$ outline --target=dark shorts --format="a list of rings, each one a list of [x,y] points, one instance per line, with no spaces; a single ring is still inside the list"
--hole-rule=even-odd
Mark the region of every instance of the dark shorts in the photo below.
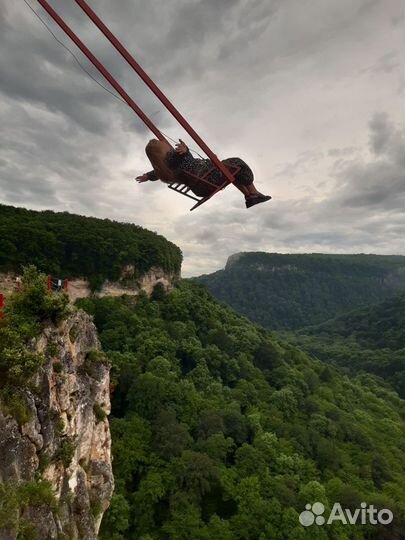
[[[241,159],[237,157],[233,158],[229,158],[222,161],[223,164],[227,166],[237,166],[241,169],[237,174],[234,183],[235,185],[244,186],[248,186],[252,184],[254,179],[253,173],[249,166]],[[182,182],[189,186],[194,193],[198,196],[206,196],[213,192],[215,188],[203,182],[190,177],[190,176],[183,172],[181,175]],[[216,167],[206,180],[217,186],[221,186],[225,182],[225,178],[219,170]],[[230,167],[230,171],[233,173],[232,167]]]
[[[248,165],[241,159],[237,157],[233,158],[229,158],[222,161],[225,165],[234,165],[241,168],[237,175],[234,184],[242,186],[248,186],[252,184],[254,180],[254,176],[252,171]],[[232,168],[231,171],[232,173]]]

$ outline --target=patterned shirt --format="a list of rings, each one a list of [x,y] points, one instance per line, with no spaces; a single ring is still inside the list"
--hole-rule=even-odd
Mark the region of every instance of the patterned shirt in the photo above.
[[[199,182],[186,174],[191,173],[196,176],[201,177],[205,174],[211,171],[206,180],[218,186],[222,185],[225,180],[221,171],[212,163],[210,159],[194,158],[189,150],[184,154],[179,154],[174,150],[170,150],[166,156],[166,163],[173,172],[180,182],[192,183]],[[240,168],[235,180],[235,184],[247,186],[253,183],[253,174],[250,168],[242,159],[236,157],[223,160],[222,163],[227,166],[236,166]],[[154,171],[147,173],[149,180],[154,181],[160,179]]]

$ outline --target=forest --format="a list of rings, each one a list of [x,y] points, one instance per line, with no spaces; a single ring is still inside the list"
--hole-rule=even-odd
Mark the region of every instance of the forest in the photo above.
[[[199,280],[180,280],[167,295],[158,285],[151,296],[80,299],[74,309],[83,309],[92,315],[111,368],[113,465],[116,487],[111,506],[102,521],[100,540],[402,540],[405,527],[405,419],[403,346],[404,295],[395,293],[402,285],[404,257],[252,254],[232,256],[225,270],[200,279],[211,289],[218,288],[242,315],[213,297]],[[0,271],[17,271],[29,261],[47,273],[88,277],[95,288],[105,279],[119,279],[123,266],[133,264],[140,274],[155,265],[179,274],[182,252],[162,237],[136,226],[61,213],[28,211],[0,205]],[[44,359],[31,353],[30,344],[50,320],[56,324],[67,314],[67,296],[47,294],[45,278],[29,267],[24,281],[29,285],[7,302],[7,317],[0,324],[0,398],[3,409],[23,424],[28,420],[22,389],[31,384]],[[391,526],[341,525],[303,527],[298,520],[307,503],[322,502],[328,512],[336,501],[354,512],[362,502],[393,511],[395,518]],[[4,494],[0,484],[0,520],[8,520],[7,504],[19,505],[17,494]],[[50,497],[48,486],[40,482],[29,488],[45,491],[40,497]],[[267,324],[271,332],[256,323]]]
[[[99,288],[106,279],[116,281],[120,279],[124,266],[135,266],[135,279],[154,266],[159,267],[171,274],[180,274],[182,254],[179,248],[161,236],[139,226],[115,222],[107,219],[100,219],[50,211],[38,212],[10,206],[0,205],[0,272],[21,272],[23,266],[34,264],[40,271],[63,279],[75,277],[87,278],[93,289]]]
[[[402,398],[405,398],[405,294],[401,293],[376,305],[351,311],[346,314],[316,326],[307,327],[295,332],[286,332],[280,333],[286,340],[320,359],[345,369],[347,373],[369,372],[382,378],[394,388]]]
[[[201,283],[205,284],[213,295],[220,300],[225,302],[243,315],[269,329],[279,329],[292,330],[321,323],[353,309],[377,303],[393,295],[396,291],[405,289],[405,256],[298,254],[278,254],[254,252],[236,254],[230,257],[224,270],[195,278]]]
[[[200,285],[182,280],[168,296],[158,286],[149,300],[146,296],[79,300],[79,306],[93,315],[103,347],[111,361],[114,393],[111,421],[116,489],[111,507],[102,521],[101,540],[324,540],[400,540],[405,526],[405,433],[404,428],[405,404],[396,393],[370,375],[346,376],[331,366],[316,360],[250,322],[216,300]],[[395,512],[394,524],[385,527],[364,525],[349,528],[341,524],[304,528],[297,519],[307,503],[321,501],[328,510],[336,501],[353,510],[363,501]]]

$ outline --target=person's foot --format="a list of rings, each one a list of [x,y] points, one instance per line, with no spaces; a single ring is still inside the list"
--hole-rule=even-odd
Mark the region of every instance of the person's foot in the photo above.
[[[260,194],[252,197],[250,197],[245,201],[246,207],[247,208],[249,208],[255,205],[271,200],[271,198],[273,197]]]

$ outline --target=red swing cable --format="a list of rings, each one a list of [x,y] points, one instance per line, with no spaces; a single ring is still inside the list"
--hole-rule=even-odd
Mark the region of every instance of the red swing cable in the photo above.
[[[129,64],[158,98],[167,109],[181,125],[190,136],[222,173],[229,182],[234,182],[234,177],[202,139],[152,80],[118,39],[106,26],[102,21],[90,7],[85,0],[75,0],[76,2]]]
[[[106,79],[115,89],[125,101],[159,140],[166,141],[164,136],[148,117],[139,107],[116,80],[112,75],[92,53],[72,30],[48,3],[46,0],[37,0],[47,12],[80,49]]]

